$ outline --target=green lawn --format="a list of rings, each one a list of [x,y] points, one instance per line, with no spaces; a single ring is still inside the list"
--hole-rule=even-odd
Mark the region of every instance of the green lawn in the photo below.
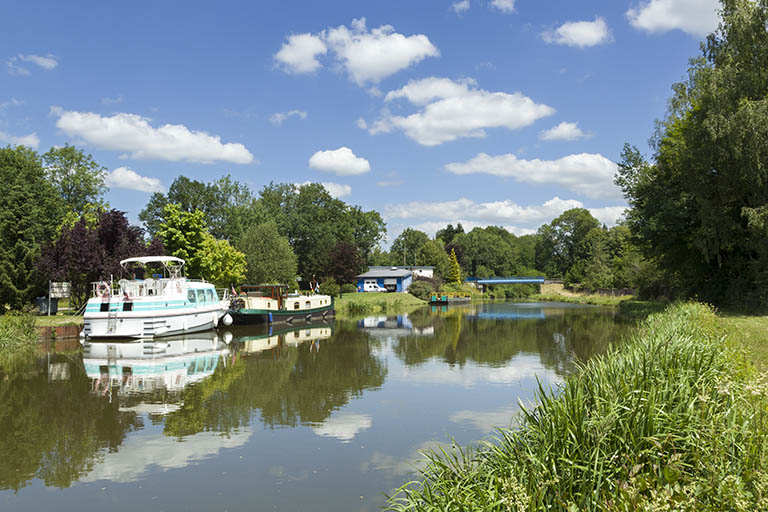
[[[343,297],[335,299],[335,307],[337,315],[342,317],[378,313],[395,313],[421,306],[426,304],[426,302],[407,293],[370,293],[348,293],[343,295]]]
[[[746,349],[749,360],[752,361],[759,370],[764,371],[768,368],[768,316],[756,316],[740,314],[722,313],[721,315],[728,326],[733,339]]]

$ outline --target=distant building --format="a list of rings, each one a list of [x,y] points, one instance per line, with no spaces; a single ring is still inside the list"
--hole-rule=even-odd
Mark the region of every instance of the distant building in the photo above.
[[[411,284],[413,277],[413,271],[398,267],[370,267],[369,271],[357,276],[357,286],[359,292],[367,292],[380,291],[384,287],[387,291],[405,292]]]
[[[408,270],[412,272],[414,276],[430,278],[434,278],[434,266],[370,266],[368,271],[379,270],[388,270],[393,269],[404,270]]]

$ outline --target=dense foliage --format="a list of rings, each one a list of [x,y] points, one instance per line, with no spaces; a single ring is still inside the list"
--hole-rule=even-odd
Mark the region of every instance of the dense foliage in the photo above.
[[[90,225],[86,218],[82,217],[71,227],[64,227],[54,242],[45,248],[38,266],[40,273],[55,281],[67,281],[72,283],[71,292],[73,305],[78,306],[84,303],[91,293],[91,283],[114,276],[118,280],[121,276],[120,260],[131,257],[162,254],[162,248],[159,244],[147,245],[141,228],[130,225],[124,213],[116,210],[102,212],[95,225]]]
[[[768,298],[768,183],[768,0],[722,0],[723,18],[719,29],[708,37],[702,48],[702,56],[691,61],[687,80],[675,85],[666,118],[660,124],[652,142],[653,162],[646,162],[637,149],[625,145],[617,181],[632,206],[627,220],[647,256],[657,262],[668,294],[695,295],[719,303],[745,302],[767,304]]]
[[[0,304],[7,304],[15,308],[20,308],[45,289],[46,277],[38,274],[37,267],[42,247],[53,239],[64,212],[63,203],[52,183],[48,180],[39,155],[25,146],[0,148]]]

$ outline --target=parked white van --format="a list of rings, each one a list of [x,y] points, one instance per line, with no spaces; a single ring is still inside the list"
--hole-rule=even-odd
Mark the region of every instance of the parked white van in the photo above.
[[[389,292],[386,288],[380,285],[374,280],[365,280],[364,285],[363,292]]]

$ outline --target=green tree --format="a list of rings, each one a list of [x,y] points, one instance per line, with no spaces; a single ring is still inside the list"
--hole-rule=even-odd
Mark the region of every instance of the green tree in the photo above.
[[[299,275],[308,280],[314,275],[319,277],[331,275],[328,265],[331,252],[342,242],[353,243],[361,254],[370,255],[374,253],[383,234],[384,223],[376,212],[365,212],[332,197],[322,185],[316,183],[299,186],[292,184],[276,184],[272,183],[261,190],[259,201],[269,216],[276,221],[280,234],[287,237],[297,257]]]
[[[660,123],[652,142],[653,162],[646,162],[635,148],[625,146],[616,181],[622,188],[631,207],[628,217],[629,226],[640,239],[646,256],[658,261],[670,281],[680,281],[683,294],[694,294],[714,302],[768,302],[768,248],[765,243],[766,227],[764,212],[768,211],[768,52],[768,1],[724,0],[722,4],[722,21],[717,31],[709,35],[702,47],[702,57],[691,60],[686,81],[674,85],[666,118]]]
[[[63,211],[62,202],[55,189],[47,177],[38,154],[29,148],[22,146],[12,147],[0,148],[0,305],[7,304],[17,308],[30,302],[35,295],[43,290],[48,277],[36,272],[42,246],[52,241],[61,222]]]
[[[461,273],[461,269],[455,252],[452,248],[450,258],[450,268],[448,278],[448,282],[454,282],[461,285],[462,280]]]
[[[182,211],[190,212],[201,211],[210,233],[217,238],[233,241],[238,239],[249,225],[266,221],[266,213],[247,187],[227,175],[209,183],[204,183],[181,176],[177,177],[170,186],[167,194],[153,193],[144,209],[139,214],[139,218],[145,225],[150,236],[154,236],[165,219],[165,206],[169,204],[177,204]]]
[[[193,258],[193,262],[200,268],[200,274],[203,278],[219,287],[227,287],[242,282],[245,278],[247,265],[245,255],[236,249],[226,240],[219,240],[207,233],[204,237],[201,250],[197,258]]]
[[[450,258],[446,252],[441,239],[427,240],[417,252],[417,259],[421,264],[435,267],[435,274],[444,280],[448,278],[450,267]]]
[[[591,229],[580,243],[579,252],[581,257],[576,260],[566,275],[566,283],[589,290],[596,290],[602,288],[610,288],[613,284],[614,278],[611,266],[611,256],[609,248],[609,232],[599,227]]]
[[[233,247],[228,241],[216,239],[208,232],[203,212],[196,210],[192,212],[182,211],[178,204],[167,204],[164,209],[164,222],[159,225],[158,232],[167,254],[186,260],[186,272],[189,277],[205,279],[221,287],[241,282],[245,277],[247,268],[245,255]]]
[[[297,273],[297,262],[296,257],[287,239],[279,234],[276,225],[272,220],[265,223],[249,226],[237,243],[237,248],[245,254],[247,263],[247,269],[246,278],[247,282],[257,284],[265,283],[280,284],[293,284]]]
[[[422,246],[430,240],[428,235],[421,231],[410,228],[406,228],[393,242],[390,251],[393,260],[398,261],[398,264],[407,265],[420,265],[424,264],[417,257]]]
[[[67,210],[74,213],[77,218],[86,213],[107,208],[102,197],[107,188],[105,183],[106,177],[106,168],[97,164],[89,153],[88,155],[70,144],[63,147],[51,149],[43,155],[44,164],[47,175],[56,188]]]
[[[583,244],[584,239],[591,230],[600,226],[599,222],[585,209],[581,208],[574,208],[565,212],[548,224],[541,226],[538,231],[538,240],[536,246],[536,268],[545,272],[548,277],[565,277],[576,262],[586,257],[587,246]]]

